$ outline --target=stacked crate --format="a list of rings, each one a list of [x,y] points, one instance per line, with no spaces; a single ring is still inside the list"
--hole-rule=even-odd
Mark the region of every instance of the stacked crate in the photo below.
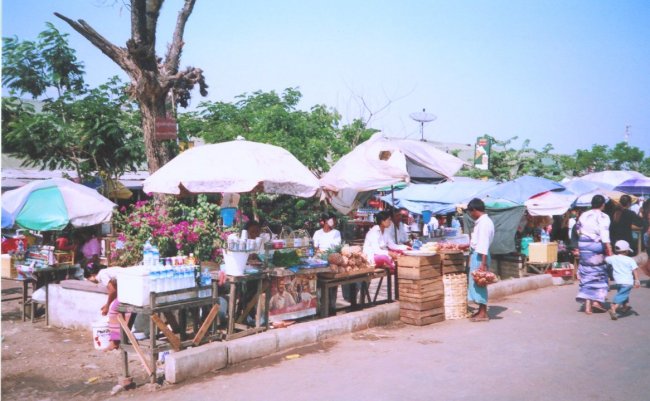
[[[441,267],[443,274],[444,302],[445,320],[462,319],[467,317],[467,308],[468,304],[467,297],[467,277],[465,263],[465,256],[462,251],[441,251]]]
[[[465,256],[463,252],[459,250],[459,251],[440,251],[442,266],[442,274],[455,273],[466,273],[466,260]]]
[[[441,260],[439,255],[432,256],[401,256],[398,260],[398,272],[400,311],[400,320],[405,323],[418,326],[439,322],[445,320],[444,309],[444,294],[441,273]]]

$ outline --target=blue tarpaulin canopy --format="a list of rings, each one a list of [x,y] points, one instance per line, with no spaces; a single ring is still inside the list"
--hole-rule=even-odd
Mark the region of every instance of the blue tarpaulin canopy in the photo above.
[[[454,177],[454,181],[450,181],[435,185],[433,184],[413,184],[399,191],[395,192],[394,196],[395,202],[394,206],[400,207],[404,207],[413,213],[421,214],[423,209],[429,210],[434,214],[443,214],[454,212],[457,204],[465,203],[471,199],[478,192],[496,185],[495,181],[485,181],[462,177]],[[391,195],[387,195],[380,198],[386,203],[393,204]]]
[[[485,201],[489,198],[496,199],[508,200],[520,205],[523,205],[525,201],[536,195],[553,190],[563,190],[565,187],[559,183],[551,180],[540,177],[527,176],[523,176],[510,181],[505,182],[480,192],[475,195]]]

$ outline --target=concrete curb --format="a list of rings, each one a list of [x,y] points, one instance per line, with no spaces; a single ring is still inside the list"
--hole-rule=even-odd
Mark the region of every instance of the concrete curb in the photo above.
[[[498,299],[518,293],[548,287],[553,285],[552,275],[548,274],[541,274],[539,275],[531,276],[515,279],[510,279],[498,282],[489,286],[488,287],[488,300]]]
[[[381,325],[386,325],[391,322],[399,319],[399,303],[396,302],[338,316],[303,323],[283,329],[273,330],[231,341],[209,343],[201,346],[169,354],[165,360],[165,379],[171,383],[178,383],[190,378],[234,364],[288,350],[297,347],[311,344],[340,335]]]
[[[169,383],[178,383],[190,378],[231,365],[285,351],[297,347],[311,344],[344,334],[390,323],[399,320],[399,301],[338,316],[301,323],[284,329],[272,330],[231,341],[215,342],[167,355],[165,362],[165,377]],[[547,287],[553,285],[552,277],[547,274],[502,281],[489,286],[489,299],[496,299],[522,292]]]

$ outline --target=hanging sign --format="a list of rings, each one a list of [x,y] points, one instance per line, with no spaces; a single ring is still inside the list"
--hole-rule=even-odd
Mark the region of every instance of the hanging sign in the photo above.
[[[155,139],[159,141],[168,140],[175,140],[177,137],[177,123],[176,119],[167,117],[156,117],[155,124]]]

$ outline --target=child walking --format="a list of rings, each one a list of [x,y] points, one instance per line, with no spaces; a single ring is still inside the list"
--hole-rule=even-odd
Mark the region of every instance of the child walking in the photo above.
[[[611,265],[613,269],[613,277],[616,283],[617,292],[610,307],[609,314],[612,320],[618,320],[617,307],[620,306],[620,312],[624,314],[630,311],[631,307],[628,304],[630,293],[633,287],[637,289],[640,285],[638,270],[638,266],[635,260],[626,255],[631,251],[629,243],[624,240],[618,240],[615,244],[615,251],[616,255],[610,256],[605,259],[607,263]]]

